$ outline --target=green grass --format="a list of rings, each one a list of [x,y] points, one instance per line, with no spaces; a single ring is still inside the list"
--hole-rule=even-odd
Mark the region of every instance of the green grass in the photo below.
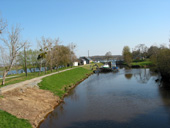
[[[28,73],[28,75],[26,78],[25,73],[19,74],[8,75],[7,77],[15,76],[17,77],[7,78],[6,79],[5,85],[1,85],[2,81],[2,79],[0,79],[0,87],[6,86],[6,85],[18,83],[23,81],[32,79],[38,77],[39,77],[38,72],[33,72],[35,73]],[[45,74],[45,72],[41,72],[40,76],[46,75],[46,74],[50,74],[52,72],[50,70],[46,72],[48,73]],[[62,68],[56,71],[57,70],[53,70],[53,72],[52,73],[60,71],[66,69],[71,68],[69,67],[67,68]],[[91,69],[90,65],[84,65],[83,67],[90,70]],[[100,66],[103,64],[99,63],[98,65]],[[93,65],[95,64],[90,64]]]
[[[69,89],[71,87],[76,84],[83,79],[87,77],[87,73],[88,74],[92,73],[91,67],[90,65],[86,65],[82,67],[78,67],[68,71],[53,75],[43,78],[42,82],[40,83],[39,84],[40,88],[46,90],[48,90],[59,96],[59,97],[63,97],[63,96]],[[0,111],[0,128],[31,128],[31,124],[26,120],[22,119],[20,119],[8,113],[1,110]],[[21,74],[14,78],[10,78],[6,80],[7,84],[5,85],[10,84],[17,83],[22,81],[38,77],[38,73],[28,73],[28,77],[25,77],[25,74]],[[41,73],[41,76],[45,74],[43,73]],[[0,96],[0,98],[3,98],[3,96]],[[50,72],[51,71],[48,71],[48,75]],[[60,69],[60,70],[64,70],[65,68],[64,69]],[[100,63],[99,65],[101,65]]]
[[[31,124],[26,120],[24,119],[20,119],[4,111],[0,110],[0,128],[32,128]]]
[[[136,62],[132,62],[131,64],[132,66],[136,66],[137,65],[141,67],[148,66],[152,66],[152,62],[149,60],[143,60],[145,61]]]
[[[42,82],[40,83],[39,84],[40,88],[46,90],[48,90],[52,92],[56,95],[60,97],[64,97],[63,96],[68,90],[71,86],[76,84],[76,83],[80,81],[86,77],[88,76],[86,75],[92,73],[92,71],[88,69],[81,67],[78,68],[75,68],[75,69],[64,72],[43,78]]]
[[[17,76],[16,77],[8,78],[6,78],[6,82],[5,85],[1,85],[2,81],[2,79],[0,79],[0,87],[5,86],[11,84],[13,84],[18,83],[23,81],[32,79],[38,77],[39,77],[38,74],[38,72],[33,72],[35,73],[28,73],[28,75],[26,78],[25,73],[12,75],[8,75],[7,77],[13,76]],[[52,72],[50,70],[46,72],[48,73],[45,74],[44,72],[41,72],[40,76],[42,76],[48,74],[49,74]],[[69,69],[67,68],[62,68],[58,70],[57,70],[57,72],[60,71],[60,70]],[[52,70],[54,71],[52,73],[53,73],[56,72],[56,70]]]

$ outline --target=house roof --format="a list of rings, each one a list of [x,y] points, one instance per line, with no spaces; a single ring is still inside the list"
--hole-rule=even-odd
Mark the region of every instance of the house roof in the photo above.
[[[87,58],[89,61],[92,60],[91,58],[87,57]]]
[[[87,61],[93,60],[91,58],[87,57],[79,57],[82,59],[89,60]]]
[[[83,61],[87,61],[85,59],[81,59]]]

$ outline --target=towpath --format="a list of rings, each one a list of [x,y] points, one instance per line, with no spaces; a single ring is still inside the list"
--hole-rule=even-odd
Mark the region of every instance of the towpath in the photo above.
[[[63,72],[74,69],[75,68],[69,68],[71,69],[67,69],[60,71],[56,72],[42,76],[38,77],[28,80],[14,84],[8,85],[0,88],[0,94],[3,93],[8,92],[6,91],[10,91],[17,88],[27,87],[31,87],[38,86],[36,85],[42,81],[42,78],[44,78],[48,76],[49,76]]]
[[[9,76],[11,77],[6,77],[6,80],[8,78],[19,77],[17,76]],[[0,79],[2,79],[1,77]]]

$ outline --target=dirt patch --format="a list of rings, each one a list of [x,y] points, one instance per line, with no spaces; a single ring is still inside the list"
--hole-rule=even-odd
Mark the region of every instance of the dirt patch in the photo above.
[[[52,95],[54,94],[48,91],[35,88],[29,88],[23,89],[19,88],[21,89],[17,89],[10,91],[9,91],[3,94],[3,98],[0,98],[0,109],[1,109],[16,116],[16,117],[25,119],[29,120],[33,127],[34,128],[38,126],[38,125],[44,118],[49,112],[53,111],[54,107],[57,106],[60,101],[59,97]]]

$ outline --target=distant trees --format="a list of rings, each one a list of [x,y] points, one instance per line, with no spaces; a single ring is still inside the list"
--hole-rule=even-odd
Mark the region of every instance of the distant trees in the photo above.
[[[62,65],[63,66],[67,67],[67,65],[71,65],[72,67],[73,62],[76,58],[74,51],[74,50],[76,47],[76,45],[72,43],[67,46],[61,45],[59,45],[59,39],[54,39],[42,37],[40,41],[38,41],[38,42],[40,49],[40,54],[38,56],[37,60],[39,60],[39,75],[41,71],[41,67],[43,63],[44,65],[45,71],[46,73],[46,68],[49,67],[52,73],[52,71],[55,66],[57,70],[57,67]]]
[[[112,53],[110,51],[105,54],[105,58],[107,61],[112,58]]]
[[[134,48],[134,49],[132,53],[133,58],[136,59],[143,59],[147,58],[147,53],[148,49],[146,45],[145,47],[145,44],[140,44],[138,45]]]
[[[26,61],[28,69],[29,68],[33,68],[37,67],[38,63],[38,62],[37,58],[40,52],[38,50],[26,49],[28,50],[23,51],[25,50],[19,52],[18,56],[17,57],[17,65],[18,65],[22,66],[25,71],[25,59]],[[24,53],[26,52],[26,57]]]
[[[25,72],[27,78],[27,67],[29,63],[30,59],[29,61],[28,54],[28,52],[27,51],[29,47],[29,45],[28,41],[26,41],[24,42],[25,46],[24,44],[24,50],[20,52],[19,53],[17,58],[19,63],[22,65]]]
[[[131,54],[129,46],[124,46],[122,53],[125,63],[129,66],[131,66],[132,58],[132,54]]]
[[[4,46],[0,46],[1,61],[4,68],[3,75],[2,85],[6,84],[5,83],[5,80],[7,73],[11,70],[13,66],[16,62],[16,59],[18,55],[20,49],[24,47],[25,44],[20,41],[20,31],[21,31],[19,27],[17,25],[16,27],[12,27],[11,33],[10,31],[8,34],[8,39],[3,38],[1,39],[4,44],[2,45]]]
[[[131,55],[130,48],[127,46],[126,45],[123,49],[122,54],[124,58],[124,61],[130,66],[131,61],[132,63],[132,57],[133,55],[133,59],[136,60],[142,61],[146,59],[150,59],[152,61],[152,65],[156,67],[155,68],[161,75],[163,79],[170,81],[170,53],[170,49],[164,45],[156,46],[150,46],[148,49],[144,44],[141,44],[137,45]]]

